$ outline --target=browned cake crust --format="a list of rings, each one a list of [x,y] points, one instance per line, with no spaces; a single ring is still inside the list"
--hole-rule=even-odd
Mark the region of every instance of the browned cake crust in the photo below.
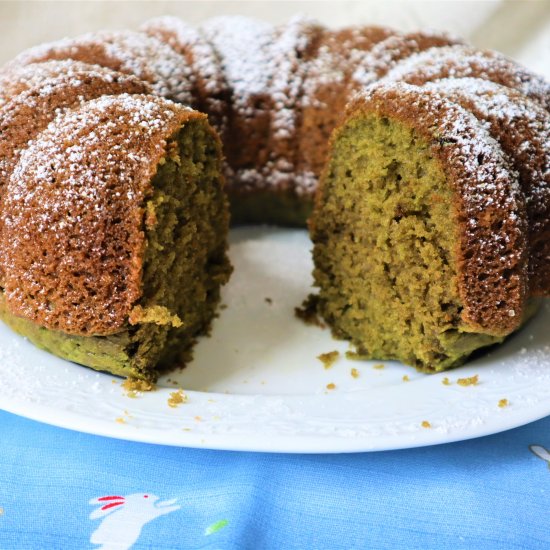
[[[299,160],[300,144],[298,130],[303,113],[301,108],[307,71],[306,66],[319,39],[320,31],[319,25],[309,19],[295,18],[287,25],[278,28],[273,48],[277,53],[274,60],[274,75],[272,83],[272,91],[273,103],[270,139],[268,146],[270,157],[267,169],[278,175],[280,188],[292,191],[297,186],[296,177],[300,172]]]
[[[225,174],[233,204],[245,204],[248,197],[261,197],[260,203],[282,196],[297,204],[310,205],[327,153],[328,139],[354,92],[384,76],[385,81],[403,81],[418,84],[452,75],[483,78],[513,88],[550,107],[550,89],[548,84],[513,61],[495,52],[481,51],[462,45],[460,40],[442,33],[422,32],[403,34],[384,27],[367,26],[330,30],[310,20],[298,17],[279,27],[245,17],[218,17],[195,29],[175,17],[160,17],[142,25],[143,33],[124,32],[101,32],[39,46],[21,54],[0,73],[0,104],[2,100],[2,85],[25,64],[53,59],[70,59],[96,64],[139,77],[150,83],[155,93],[187,104],[207,113],[222,137],[226,159]],[[257,213],[246,221],[262,222],[262,211]]]
[[[90,71],[100,72],[104,70],[108,72],[111,70],[98,66],[80,62],[68,59],[70,60],[56,60],[17,66],[13,65],[3,68],[0,74],[0,107],[7,101],[16,95],[36,86],[41,84],[44,80],[65,76],[71,77],[74,73],[80,73],[84,71]]]
[[[405,34],[394,34],[375,44],[365,57],[360,64],[356,65],[352,78],[355,88],[360,88],[372,84],[388,72],[401,61],[414,54],[433,48],[463,44],[462,40],[446,33],[428,32],[414,32]]]
[[[53,78],[43,80],[15,96],[0,107],[0,206],[3,200],[4,188],[25,146],[32,140],[57,116],[67,109],[88,100],[107,95],[146,93],[150,92],[149,85],[135,77],[99,67],[89,66],[80,66],[77,71],[73,66],[70,71]],[[0,286],[3,286],[4,274],[0,263]],[[25,85],[31,83],[26,80]]]
[[[284,197],[291,202],[305,193],[311,198],[316,181],[307,174],[301,174],[297,165],[301,144],[297,130],[301,119],[301,102],[307,63],[323,30],[318,24],[300,17],[292,19],[287,25],[276,27],[242,17],[220,17],[206,23],[200,30],[213,45],[219,57],[231,95],[227,137],[224,149],[227,159],[226,172],[230,197],[237,203],[259,194]],[[246,221],[262,222],[262,212],[251,212]]]
[[[326,160],[330,135],[339,122],[352,95],[377,79],[393,65],[403,58],[424,49],[458,43],[458,39],[452,38],[446,34],[416,32],[404,35],[383,27],[357,27],[337,32],[325,30],[310,63],[307,73],[303,97],[302,120],[298,133],[299,137],[300,171],[312,174],[311,180],[316,181]],[[315,184],[310,187],[315,190]]]
[[[217,130],[221,136],[225,136],[227,129],[227,112],[229,108],[231,93],[221,66],[220,58],[210,42],[203,36],[200,30],[186,23],[177,17],[163,16],[148,21],[141,26],[140,30],[168,45],[184,58],[190,70],[189,80],[192,87],[192,106],[199,111],[208,113],[209,121]]]
[[[299,157],[298,164],[300,172],[313,175],[309,179],[315,182],[321,171],[327,154],[330,135],[340,119],[353,91],[350,80],[357,67],[362,65],[367,54],[375,45],[396,32],[390,29],[376,26],[346,28],[337,32],[325,28],[319,29],[317,38],[308,59],[304,61],[304,88],[300,105],[300,119],[297,131],[299,145],[298,149]],[[309,185],[309,193],[315,190],[315,185]]]
[[[229,165],[233,171],[237,172],[244,169],[264,166],[268,159],[267,144],[270,132],[271,107],[270,84],[273,77],[273,65],[270,53],[275,34],[274,27],[264,22],[236,16],[234,17],[220,17],[209,20],[201,27],[201,31],[212,45],[220,59],[221,66],[231,92],[231,98],[228,112],[229,138],[225,143],[224,151]]]
[[[141,295],[142,267],[145,242],[144,228],[144,201],[152,192],[151,181],[165,152],[167,140],[189,120],[206,118],[206,116],[161,98],[145,95],[105,96],[82,104],[79,109],[66,112],[25,149],[7,185],[0,224],[2,228],[0,250],[5,266],[5,299],[11,312],[49,328],[80,335],[103,335],[115,333],[127,322],[131,309]]]
[[[432,155],[440,161],[449,183],[455,194],[454,215],[459,235],[456,252],[458,260],[458,292],[463,304],[462,321],[475,329],[496,335],[509,333],[518,327],[522,318],[528,293],[528,245],[526,237],[527,226],[523,195],[513,171],[498,144],[485,130],[473,115],[461,107],[435,94],[427,94],[420,88],[400,83],[385,85],[375,85],[354,100],[348,109],[347,118],[365,114],[374,114],[378,117],[388,117],[414,129],[416,133],[429,143]]]
[[[515,90],[487,81],[469,78],[452,78],[440,80],[425,85],[424,89],[440,94],[472,112],[478,119],[487,123],[487,127],[492,136],[498,141],[512,162],[519,175],[519,181],[526,201],[530,255],[529,270],[530,293],[536,296],[546,296],[550,294],[550,115],[542,106]]]
[[[134,75],[150,84],[156,94],[185,104],[192,104],[192,99],[189,68],[184,58],[167,45],[154,38],[141,33],[126,31],[101,31],[37,46],[20,54],[4,68],[9,71],[20,66],[51,60],[63,60],[70,59],[86,63],[99,65],[127,74]]]
[[[268,216],[272,198],[282,199],[279,204],[307,205],[291,223],[303,223],[328,152],[328,139],[352,95],[374,81],[374,85],[352,102],[347,116],[370,113],[398,119],[428,141],[457,197],[454,212],[458,228],[458,292],[463,303],[462,321],[476,330],[496,335],[506,335],[520,325],[528,295],[550,295],[550,184],[548,177],[550,85],[499,53],[476,50],[447,35],[425,32],[402,34],[386,28],[368,26],[332,31],[301,17],[279,27],[240,17],[224,17],[211,20],[196,30],[174,18],[159,18],[146,23],[140,32],[100,32],[43,45],[24,52],[0,71],[0,281],[9,310],[44,327],[79,335],[109,335],[120,330],[141,293],[144,242],[144,202],[151,190],[151,181],[169,139],[188,120],[207,117],[175,104],[165,98],[204,110],[221,133],[227,159],[225,170],[233,203],[249,198],[258,212],[245,214],[244,221],[287,223],[285,216]],[[477,78],[472,86],[452,80],[419,86],[451,76]],[[505,154],[487,130],[501,142]]]
[[[122,93],[137,94],[151,93],[150,86],[136,77],[100,67],[81,65],[76,71],[74,67],[70,71],[51,78],[45,78],[14,96],[0,108],[0,197],[2,188],[15,165],[22,149],[61,112],[85,101],[106,95],[117,95]],[[25,86],[30,82],[25,82]]]
[[[409,57],[396,66],[383,78],[383,82],[405,82],[411,84],[419,85],[439,79],[451,77],[457,78],[472,77],[491,81],[504,86],[515,89],[543,105],[546,109],[550,111],[550,85],[541,77],[529,71],[524,67],[507,57],[495,51],[480,50],[467,46],[456,45],[442,48],[432,48]]]

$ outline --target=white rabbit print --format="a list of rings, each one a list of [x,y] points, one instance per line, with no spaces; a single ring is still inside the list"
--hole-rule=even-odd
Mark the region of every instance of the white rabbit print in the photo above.
[[[99,526],[92,534],[90,540],[91,544],[100,545],[94,550],[129,550],[139,538],[144,525],[161,516],[176,511],[182,507],[176,504],[176,499],[161,501],[159,497],[150,493],[137,493],[125,496],[110,495],[92,499],[89,503],[98,507],[90,515],[91,520],[101,519]]]

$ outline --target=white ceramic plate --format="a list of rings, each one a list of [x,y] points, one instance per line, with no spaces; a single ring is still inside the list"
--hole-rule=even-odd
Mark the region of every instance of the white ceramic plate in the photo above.
[[[236,271],[222,298],[228,308],[222,310],[211,337],[202,339],[195,353],[195,360],[184,370],[162,378],[157,391],[130,398],[120,385],[122,380],[66,362],[37,349],[2,325],[0,329],[0,407],[19,415],[66,428],[118,438],[169,445],[223,449],[284,452],[352,452],[404,448],[462,440],[498,432],[550,415],[550,312],[547,306],[518,334],[492,352],[455,371],[428,376],[395,362],[384,362],[384,369],[374,367],[381,362],[349,361],[342,357],[328,370],[316,357],[321,353],[338,350],[344,355],[348,344],[332,339],[328,330],[307,326],[293,317],[293,310],[311,290],[310,244],[305,231],[249,228],[231,232],[231,257]],[[173,409],[167,404],[171,394],[180,386],[185,389],[189,401]],[[479,385],[464,387],[456,384],[456,379],[479,375]],[[501,399],[508,399],[507,407],[498,407]],[[448,377],[453,384],[443,385],[443,377]],[[351,375],[352,367],[358,370],[358,378]],[[432,427],[422,427],[426,420]]]

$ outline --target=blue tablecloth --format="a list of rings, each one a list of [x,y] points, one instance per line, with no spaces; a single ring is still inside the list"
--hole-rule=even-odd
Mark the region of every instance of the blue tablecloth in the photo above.
[[[239,453],[165,447],[108,439],[59,429],[0,412],[0,549],[190,549],[398,549],[550,549],[550,471],[544,447],[550,448],[550,417],[521,428],[480,439],[425,448],[389,452],[342,455],[294,455]]]

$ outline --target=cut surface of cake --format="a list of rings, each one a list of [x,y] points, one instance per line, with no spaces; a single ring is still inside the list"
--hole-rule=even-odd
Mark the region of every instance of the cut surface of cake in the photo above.
[[[417,87],[398,84],[372,87],[349,107],[347,119],[332,137],[332,148],[310,223],[315,266],[314,277],[319,290],[319,310],[337,335],[351,340],[360,356],[379,359],[396,359],[430,373],[458,365],[475,349],[500,341],[518,327],[528,314],[528,252],[525,204],[516,175],[499,146],[471,113],[439,96],[427,94]]]
[[[2,235],[0,247],[4,261],[4,287],[1,312],[4,320],[39,346],[75,362],[123,376],[154,380],[160,367],[180,365],[197,336],[207,331],[218,303],[220,286],[226,282],[231,269],[226,255],[228,220],[226,198],[222,188],[220,142],[202,114],[154,96],[119,94],[89,101],[55,119],[23,152],[6,185],[1,219]]]

